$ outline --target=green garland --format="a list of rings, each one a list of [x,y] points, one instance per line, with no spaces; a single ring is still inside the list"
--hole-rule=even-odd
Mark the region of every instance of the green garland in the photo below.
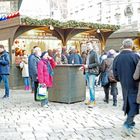
[[[120,27],[121,26],[113,25],[105,24],[89,23],[83,22],[79,22],[72,20],[65,22],[61,22],[57,20],[51,19],[46,19],[40,20],[36,19],[32,19],[28,17],[24,17],[26,18],[21,18],[21,24],[30,25],[42,26],[51,25],[55,27],[62,28],[87,28],[102,29],[109,29],[114,31],[119,29]]]

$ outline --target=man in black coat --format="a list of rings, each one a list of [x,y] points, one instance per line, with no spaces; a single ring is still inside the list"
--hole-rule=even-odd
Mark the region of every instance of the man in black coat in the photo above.
[[[136,102],[137,95],[138,91],[138,82],[133,79],[133,75],[135,71],[136,66],[140,58],[139,57],[136,53],[133,52],[131,48],[133,47],[133,41],[130,39],[125,39],[123,42],[123,49],[119,55],[114,59],[113,66],[113,72],[116,79],[116,80],[120,81],[122,87],[123,101],[123,109],[126,116],[127,113],[127,118],[123,126],[124,130],[127,135],[132,135],[134,126],[135,126],[134,118],[139,112],[139,106]]]

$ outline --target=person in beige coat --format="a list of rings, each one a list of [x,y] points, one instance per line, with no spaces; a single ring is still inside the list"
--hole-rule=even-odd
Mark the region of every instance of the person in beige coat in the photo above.
[[[136,69],[133,76],[134,80],[139,80],[138,93],[137,97],[137,101],[136,101],[139,105],[140,103],[140,61],[139,61],[136,67]]]
[[[24,55],[20,64],[20,68],[21,68],[22,75],[24,82],[25,90],[30,90],[30,83],[29,80],[30,82],[29,77],[28,62],[28,57],[26,53],[26,51],[24,51]]]

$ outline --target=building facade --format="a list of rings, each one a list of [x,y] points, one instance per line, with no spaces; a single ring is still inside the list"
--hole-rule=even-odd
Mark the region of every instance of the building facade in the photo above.
[[[140,0],[41,0],[41,2],[38,0],[20,0],[22,3],[20,9],[20,11],[21,15],[25,16],[29,16],[35,18],[51,18],[63,21],[68,20],[72,20],[88,22],[111,24],[123,25],[127,25],[135,23],[140,23],[140,19],[136,17],[140,17]],[[18,4],[19,0],[2,0],[0,2],[0,16],[18,10]]]
[[[136,17],[139,17],[140,15],[140,1],[138,0],[98,0],[76,0],[78,1],[72,0],[68,0],[68,15],[67,19],[72,20],[76,20],[88,22],[102,23],[109,24],[126,25],[131,24],[135,22],[139,22],[140,23],[139,19]]]
[[[52,18],[58,20],[65,20],[67,16],[67,0],[41,0],[41,2],[38,0],[23,0],[21,5],[20,12],[22,16],[28,16],[34,18],[40,19],[47,18]]]

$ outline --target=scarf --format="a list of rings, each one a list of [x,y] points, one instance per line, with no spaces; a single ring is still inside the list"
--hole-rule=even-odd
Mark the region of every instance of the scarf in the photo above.
[[[46,64],[48,71],[49,75],[52,76],[54,75],[54,73],[51,65],[48,59],[42,59],[45,64]]]

